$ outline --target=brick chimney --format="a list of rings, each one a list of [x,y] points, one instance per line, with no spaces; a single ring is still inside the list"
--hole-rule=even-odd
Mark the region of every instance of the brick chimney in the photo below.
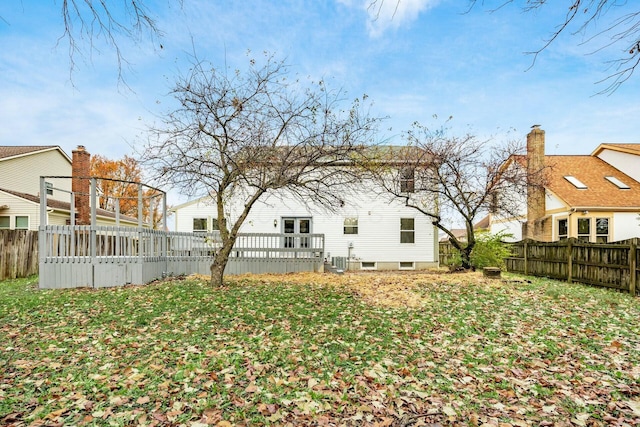
[[[86,151],[85,146],[79,145],[76,150],[72,150],[72,190],[74,194],[76,215],[76,225],[90,225],[90,153]]]
[[[545,131],[541,129],[539,125],[534,125],[527,137],[527,178],[528,182],[527,193],[527,214],[526,237],[532,239],[541,240],[543,233],[543,225],[541,221],[546,212],[545,199],[545,190],[543,186],[543,180],[545,164]]]

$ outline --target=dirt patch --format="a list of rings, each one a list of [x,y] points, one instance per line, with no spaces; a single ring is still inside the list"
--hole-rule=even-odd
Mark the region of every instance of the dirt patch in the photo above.
[[[335,286],[347,290],[368,303],[382,306],[411,308],[415,309],[423,307],[428,301],[428,292],[423,291],[426,285],[439,284],[452,284],[495,287],[504,285],[503,281],[487,279],[479,272],[450,273],[446,270],[425,270],[423,271],[404,271],[350,272],[340,275],[320,273],[259,274],[248,274],[228,277],[225,279],[232,282],[247,281],[259,283],[287,283]],[[208,276],[198,276],[205,280],[209,280]]]

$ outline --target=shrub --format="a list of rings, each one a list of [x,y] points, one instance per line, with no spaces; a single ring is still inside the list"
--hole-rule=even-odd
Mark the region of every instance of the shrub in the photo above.
[[[510,255],[510,250],[503,240],[513,237],[511,234],[503,232],[492,234],[487,231],[479,231],[475,233],[476,243],[470,255],[470,261],[473,268],[477,270],[486,267],[498,267],[502,269],[506,268],[504,259]],[[461,266],[461,257],[458,252],[452,258],[451,267]]]
[[[496,234],[492,234],[486,231],[476,233],[476,244],[471,254],[471,263],[476,269],[480,269],[491,266],[504,269],[505,265],[504,259],[510,255],[510,251],[503,241],[509,237],[514,237],[510,234],[502,232]]]

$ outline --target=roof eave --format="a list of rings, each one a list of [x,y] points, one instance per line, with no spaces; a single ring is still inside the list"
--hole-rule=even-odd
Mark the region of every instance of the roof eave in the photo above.
[[[46,148],[37,150],[12,156],[0,158],[0,161],[5,161],[9,160],[28,156],[36,154],[50,151],[54,151],[56,150],[60,152],[63,156],[71,165],[72,159],[64,152],[60,146],[51,146]]]

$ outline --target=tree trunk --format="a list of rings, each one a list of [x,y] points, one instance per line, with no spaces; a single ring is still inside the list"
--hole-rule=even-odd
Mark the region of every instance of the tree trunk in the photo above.
[[[213,287],[219,287],[223,286],[223,279],[224,271],[228,262],[229,256],[233,248],[235,241],[230,239],[224,242],[219,252],[215,255],[214,260],[210,267],[211,274],[211,278],[210,285]]]
[[[474,268],[471,264],[470,255],[472,251],[472,248],[468,247],[467,247],[460,251],[461,257],[461,267],[466,270],[470,269],[474,270]]]

